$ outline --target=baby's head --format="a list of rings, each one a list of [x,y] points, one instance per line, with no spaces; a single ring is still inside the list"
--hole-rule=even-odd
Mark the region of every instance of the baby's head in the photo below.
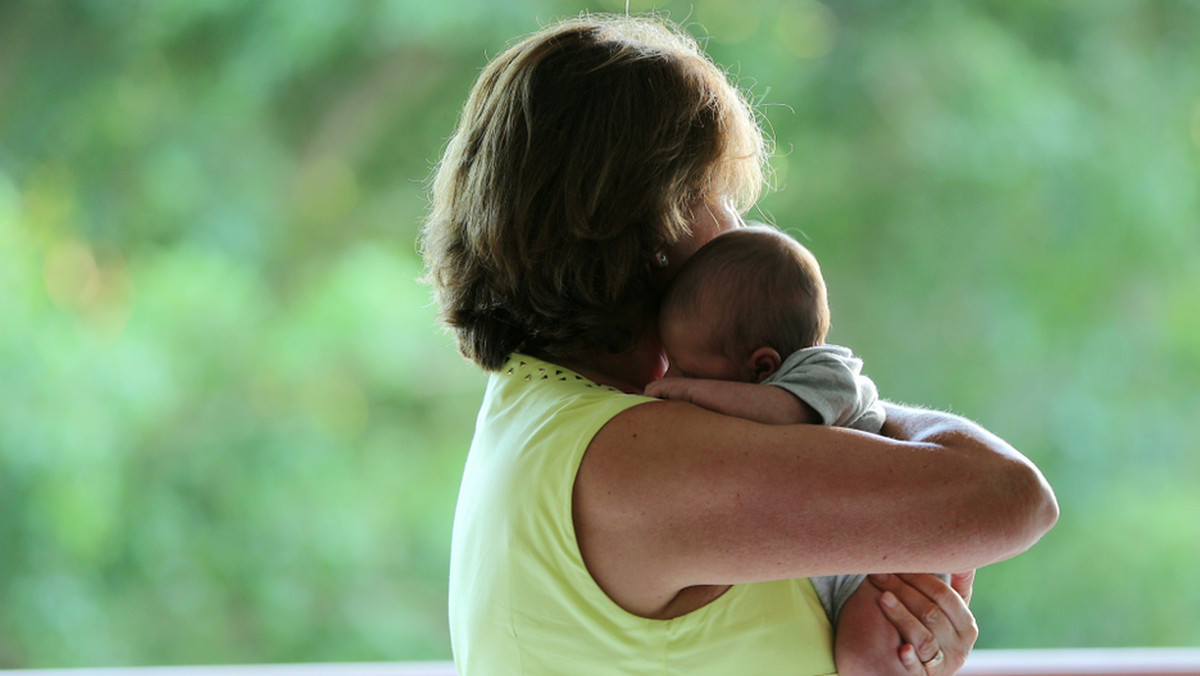
[[[796,350],[823,344],[830,325],[830,319],[825,285],[816,259],[806,248],[776,229],[760,224],[725,232],[702,247],[685,263],[667,291],[660,312],[659,324],[663,344],[671,363],[670,375],[754,382],[759,382],[777,370],[782,360]]]

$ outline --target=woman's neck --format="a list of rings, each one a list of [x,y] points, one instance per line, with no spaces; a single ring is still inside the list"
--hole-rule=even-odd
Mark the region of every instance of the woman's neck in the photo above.
[[[662,378],[667,368],[667,364],[657,333],[653,332],[644,338],[630,351],[615,354],[607,353],[597,353],[573,358],[539,357],[568,368],[599,384],[613,387],[627,393],[640,394],[648,383]]]

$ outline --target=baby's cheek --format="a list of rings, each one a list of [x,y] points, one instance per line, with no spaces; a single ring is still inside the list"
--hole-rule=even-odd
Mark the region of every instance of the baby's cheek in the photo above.
[[[684,377],[682,371],[678,367],[666,360],[664,360],[664,365],[665,367],[663,377]]]
[[[660,380],[665,377],[671,375],[667,361],[664,359],[660,361],[651,380],[652,381]]]
[[[651,372],[647,382],[653,382],[669,375],[669,361],[667,357],[666,351],[662,344],[661,338],[656,337],[657,349],[657,359],[651,367]]]

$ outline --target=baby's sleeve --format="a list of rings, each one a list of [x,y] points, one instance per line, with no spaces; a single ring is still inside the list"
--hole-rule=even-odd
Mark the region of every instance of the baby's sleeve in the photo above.
[[[842,607],[863,581],[866,576],[862,574],[819,576],[810,578],[819,599],[832,626],[836,628]]]
[[[862,362],[847,348],[835,345],[823,345],[800,350],[790,355],[776,372],[762,382],[783,388],[812,407],[822,418],[822,423],[826,425],[848,427],[874,433],[879,433],[885,419],[885,412],[879,400],[876,386],[871,379],[862,373]]]

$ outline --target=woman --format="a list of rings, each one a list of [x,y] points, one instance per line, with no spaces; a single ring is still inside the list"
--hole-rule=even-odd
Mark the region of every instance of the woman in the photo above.
[[[639,396],[667,367],[654,326],[660,293],[682,261],[714,235],[736,226],[761,189],[765,146],[750,106],[688,36],[658,19],[587,17],[550,26],[504,52],[484,70],[471,93],[436,176],[422,248],[442,314],[464,354],[491,373],[459,495],[451,557],[450,625],[459,674],[833,674],[834,635],[807,577],[850,572],[967,570],[1017,554],[1035,542],[1058,517],[1053,495],[1035,467],[1005,443],[970,422],[945,414],[888,405],[884,437],[804,424],[767,426],[714,413],[686,403]],[[862,586],[849,601],[835,629],[841,673],[951,675],[961,666],[976,634],[966,602],[971,577],[958,577],[955,590],[929,575],[889,575]],[[804,421],[803,404],[780,389],[779,408]]]

